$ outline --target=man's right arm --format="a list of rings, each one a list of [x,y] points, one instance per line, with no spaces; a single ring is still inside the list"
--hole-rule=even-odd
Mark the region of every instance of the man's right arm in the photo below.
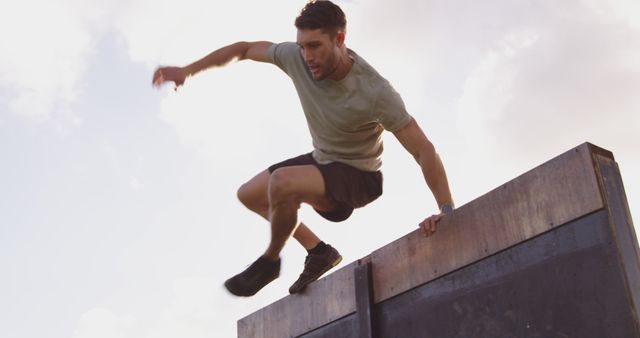
[[[273,43],[265,41],[259,41],[257,42],[238,42],[224,47],[214,51],[201,59],[194,62],[184,67],[161,67],[156,70],[153,77],[153,85],[158,87],[164,83],[171,81],[175,83],[176,89],[183,84],[187,77],[194,75],[209,68],[223,66],[235,59],[242,60],[248,59],[260,62],[269,62],[268,54],[267,52],[269,48]]]

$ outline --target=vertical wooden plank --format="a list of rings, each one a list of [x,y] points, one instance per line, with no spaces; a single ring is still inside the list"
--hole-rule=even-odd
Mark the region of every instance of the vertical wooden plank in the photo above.
[[[596,152],[594,157],[604,195],[606,208],[609,216],[609,221],[616,245],[617,250],[626,285],[626,290],[630,304],[633,309],[636,327],[640,330],[640,252],[637,238],[631,217],[620,172],[618,167],[612,156],[605,156],[600,153]]]
[[[354,274],[356,303],[356,315],[358,323],[358,333],[357,337],[362,338],[374,338],[374,324],[375,322],[373,316],[373,295],[371,273],[371,264],[370,259],[364,259],[358,264],[354,270]]]

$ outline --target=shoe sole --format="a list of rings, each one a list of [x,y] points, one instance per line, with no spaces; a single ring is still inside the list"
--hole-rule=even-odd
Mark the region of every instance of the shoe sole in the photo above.
[[[242,297],[250,297],[256,294],[258,290],[257,291],[252,293],[242,289],[236,288],[228,281],[227,280],[224,284],[224,285],[228,292],[235,296]]]
[[[232,294],[233,295],[241,297],[245,297],[252,296],[241,292],[241,290],[235,288],[228,282],[230,281],[226,281],[224,284],[224,285],[228,292]]]
[[[324,274],[328,271],[335,267],[337,265],[343,260],[342,256],[339,256],[338,258],[319,273],[307,282],[302,285],[296,292],[290,293],[293,294],[302,292],[307,286],[317,280]]]
[[[233,295],[240,297],[250,297],[254,295],[260,291],[263,288],[275,280],[279,277],[279,274],[270,279],[262,286],[256,290],[254,291],[235,287],[233,283],[231,283],[231,279],[225,281],[224,286],[227,290],[227,291]]]
[[[337,259],[324,269],[314,278],[312,282],[318,279],[319,278],[328,271],[330,270],[337,265],[342,261],[342,256],[339,256]],[[308,282],[307,284],[309,284]]]

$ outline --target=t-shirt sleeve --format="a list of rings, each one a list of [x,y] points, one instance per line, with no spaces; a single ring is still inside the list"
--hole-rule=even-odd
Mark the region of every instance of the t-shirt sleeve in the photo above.
[[[383,88],[377,99],[375,109],[375,114],[378,121],[387,131],[394,132],[405,126],[412,120],[412,116],[407,112],[403,101],[401,97],[388,82]]]
[[[271,45],[267,51],[267,54],[270,62],[274,64],[284,71],[288,75],[295,65],[296,58],[300,57],[298,44],[291,42],[284,42]]]

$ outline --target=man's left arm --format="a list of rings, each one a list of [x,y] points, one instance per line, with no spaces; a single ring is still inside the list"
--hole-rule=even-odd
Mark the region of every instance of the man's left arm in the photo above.
[[[451,210],[454,205],[449,186],[446,173],[442,162],[433,145],[413,118],[407,125],[394,132],[395,136],[403,146],[414,158],[421,168],[423,175],[428,186],[436,200],[439,208],[442,212],[439,214],[430,216],[420,223],[420,227],[424,230],[425,236],[431,236],[436,230],[436,224],[442,217],[447,209]]]

